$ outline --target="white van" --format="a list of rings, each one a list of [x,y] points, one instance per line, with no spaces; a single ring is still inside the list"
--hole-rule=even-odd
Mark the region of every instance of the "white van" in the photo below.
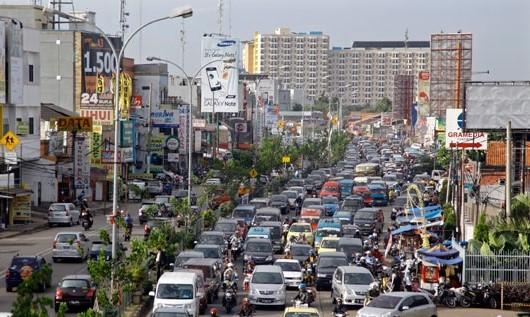
[[[197,274],[193,272],[167,272],[162,275],[158,281],[155,292],[152,291],[148,294],[154,298],[153,307],[153,313],[157,308],[166,306],[181,307],[185,309],[189,312],[190,316],[197,317],[199,316],[200,295],[199,292],[199,282]]]

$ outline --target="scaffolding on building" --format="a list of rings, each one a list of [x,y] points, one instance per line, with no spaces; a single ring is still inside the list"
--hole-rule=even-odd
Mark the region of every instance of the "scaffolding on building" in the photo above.
[[[445,118],[447,108],[462,108],[464,91],[464,85],[466,81],[471,81],[472,75],[472,33],[440,33],[431,35],[431,74],[430,89],[431,103],[430,116],[433,116]]]
[[[393,95],[392,109],[393,113],[393,120],[405,120],[406,124],[411,125],[412,106],[414,99],[414,75],[399,74],[394,76]]]

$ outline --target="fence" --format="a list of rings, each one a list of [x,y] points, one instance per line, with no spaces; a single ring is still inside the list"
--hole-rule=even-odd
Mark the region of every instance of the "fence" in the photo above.
[[[463,269],[465,282],[474,283],[482,283],[492,281],[496,283],[506,282],[523,283],[530,283],[530,252],[513,251],[511,252],[492,252],[491,255],[483,255],[466,249],[464,257]]]

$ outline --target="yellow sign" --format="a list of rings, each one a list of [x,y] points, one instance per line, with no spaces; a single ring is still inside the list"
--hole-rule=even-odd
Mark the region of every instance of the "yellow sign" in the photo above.
[[[252,168],[254,169],[251,169],[249,173],[250,177],[254,178],[256,177],[258,173],[257,173],[256,169]]]
[[[87,132],[92,132],[93,128],[92,117],[61,117],[57,119],[57,131],[66,131]]]
[[[290,156],[283,156],[282,159],[282,163],[283,163],[287,164],[291,162]]]
[[[14,149],[20,142],[19,138],[11,131],[8,131],[2,138],[0,141],[0,143],[4,145],[9,151],[13,151]]]
[[[339,120],[335,117],[333,117],[331,121],[333,126],[337,125],[338,121]]]

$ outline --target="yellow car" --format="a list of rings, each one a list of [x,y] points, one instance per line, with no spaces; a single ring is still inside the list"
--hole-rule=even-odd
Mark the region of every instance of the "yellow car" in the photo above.
[[[298,223],[293,223],[288,231],[286,244],[287,244],[291,241],[291,237],[296,237],[299,243],[302,241],[302,235],[305,236],[307,242],[312,245],[314,242],[314,237],[312,229],[310,223],[300,222],[296,222]]]
[[[333,237],[324,237],[321,241],[320,245],[317,248],[317,253],[320,254],[327,252],[333,252],[337,251],[339,239],[341,238],[332,236]]]
[[[319,311],[318,309],[310,307],[289,307],[285,309],[282,317],[322,317],[322,315]]]

